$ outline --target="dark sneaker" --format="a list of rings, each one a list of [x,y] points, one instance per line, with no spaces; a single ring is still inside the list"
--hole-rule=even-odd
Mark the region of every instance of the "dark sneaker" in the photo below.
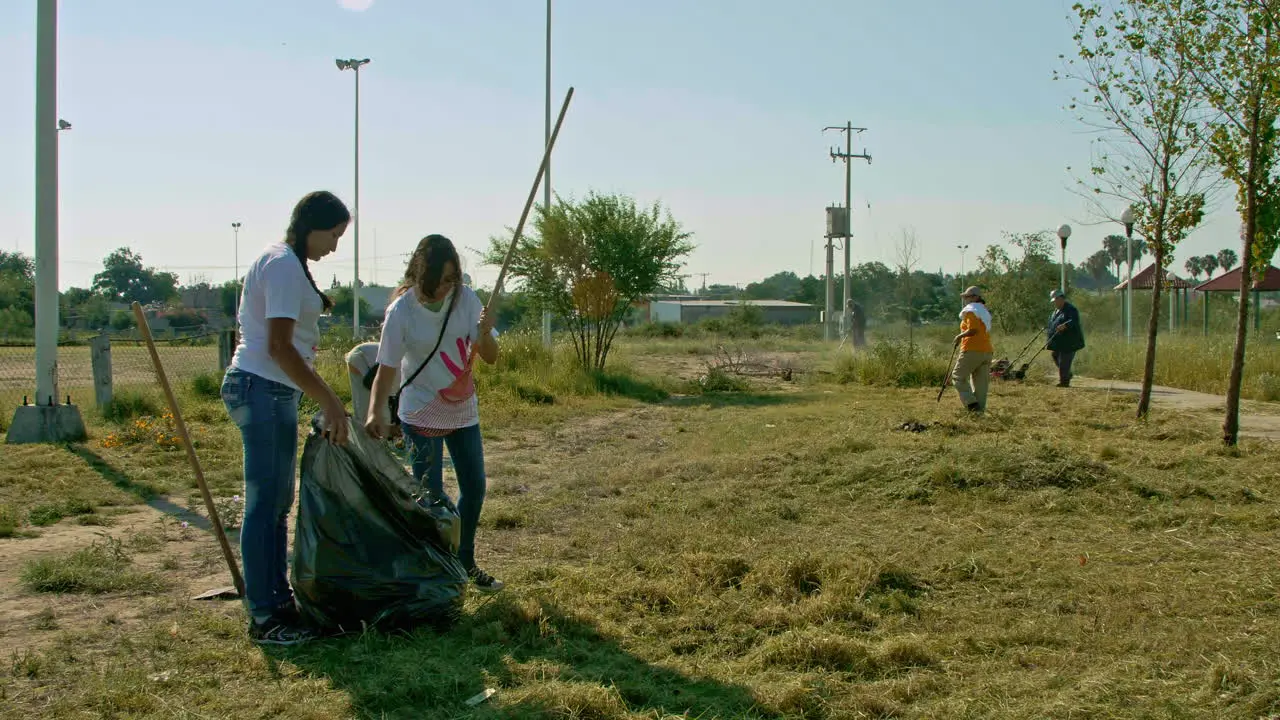
[[[295,602],[291,601],[287,604],[283,605],[276,609],[272,616],[275,621],[281,624],[300,627],[306,625]]]
[[[290,646],[303,644],[312,640],[316,637],[312,632],[298,625],[284,622],[275,618],[263,623],[251,622],[249,630],[250,639],[257,644],[264,645]]]
[[[976,402],[971,403],[967,406],[967,410],[971,412],[978,413],[983,412],[980,404]]]
[[[505,584],[477,567],[473,567],[468,571],[468,575],[472,582],[480,592],[488,594],[498,592],[505,588]]]

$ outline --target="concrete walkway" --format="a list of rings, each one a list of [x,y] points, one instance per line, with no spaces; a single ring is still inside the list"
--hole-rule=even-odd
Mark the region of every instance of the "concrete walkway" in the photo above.
[[[1219,432],[1226,407],[1226,396],[1204,393],[1162,386],[1152,386],[1152,403],[1169,408],[1194,413],[1208,421],[1212,421]],[[1242,400],[1240,411],[1240,436],[1272,440],[1280,440],[1280,404],[1246,400]],[[1141,383],[1118,380],[1105,380],[1076,376],[1072,381],[1073,388],[1129,393],[1136,395],[1141,392]]]

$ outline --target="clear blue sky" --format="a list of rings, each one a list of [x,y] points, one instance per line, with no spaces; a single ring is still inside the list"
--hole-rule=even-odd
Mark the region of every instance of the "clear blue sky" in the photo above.
[[[1071,191],[1067,166],[1088,162],[1088,137],[1063,107],[1072,88],[1051,78],[1059,53],[1071,51],[1065,0],[923,0],[794,0],[554,0],[553,105],[556,110],[571,83],[576,92],[553,159],[555,191],[578,196],[590,189],[628,193],[645,203],[660,199],[694,235],[697,246],[685,271],[711,273],[708,282],[745,283],[780,270],[821,273],[825,205],[843,200],[843,169],[826,155],[841,136],[821,129],[849,121],[868,128],[854,143],[874,158],[854,165],[854,260],[893,260],[893,241],[903,227],[915,228],[926,269],[960,269],[959,244],[969,244],[968,263],[1001,233],[1076,225],[1067,259],[1079,262],[1119,227],[1098,225]],[[464,248],[482,248],[490,235],[516,223],[540,156],[544,129],[544,4],[542,0],[344,0],[369,7],[355,12],[336,0],[225,0],[215,3],[124,0],[60,3],[59,114],[75,126],[61,135],[61,286],[87,285],[108,251],[127,244],[152,265],[218,282],[232,278],[235,258],[230,222],[241,221],[240,265],[282,234],[292,204],[309,189],[326,188],[352,200],[353,75],[334,68],[334,57],[371,57],[361,74],[361,277],[387,284],[400,276],[403,254],[425,233],[444,232]],[[0,247],[32,252],[35,1],[0,3]],[[1237,246],[1230,192],[1218,213],[1188,241],[1179,258]],[[336,254],[316,265],[318,278],[350,280],[354,255],[350,230]],[[464,252],[467,269],[484,285],[497,271]]]

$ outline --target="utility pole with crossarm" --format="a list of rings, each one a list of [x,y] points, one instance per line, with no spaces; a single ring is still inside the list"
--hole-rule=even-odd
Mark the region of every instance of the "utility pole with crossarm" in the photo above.
[[[844,242],[844,285],[842,319],[843,327],[847,329],[851,324],[850,310],[851,286],[851,159],[864,159],[870,164],[872,159],[865,149],[858,155],[852,154],[852,138],[855,132],[861,134],[867,128],[855,127],[849,122],[844,126],[831,126],[824,128],[824,132],[834,130],[846,133],[846,150],[842,153],[833,147],[830,151],[831,161],[844,160],[846,170],[844,227],[839,229]],[[832,298],[832,286],[833,280],[829,271],[827,280],[828,298]],[[833,251],[832,244],[832,237],[828,237],[827,256],[830,258]],[[827,324],[829,328],[830,318],[828,314]]]

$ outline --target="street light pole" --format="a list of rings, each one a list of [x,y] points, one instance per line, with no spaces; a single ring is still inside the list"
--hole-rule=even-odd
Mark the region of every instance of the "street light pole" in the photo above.
[[[1066,279],[1066,268],[1065,253],[1068,239],[1072,232],[1071,226],[1064,224],[1057,229],[1057,235],[1060,241],[1061,254],[1060,259],[1060,285],[1059,289],[1065,294],[1067,292]]]
[[[961,252],[961,257],[960,285],[963,287],[965,284],[965,266],[966,252],[970,245],[964,244],[966,245],[956,245],[957,249]]]
[[[240,279],[238,257],[238,233],[242,223],[237,221],[231,224],[234,236],[234,250],[235,274],[233,280],[233,285],[235,289],[235,300],[234,307],[235,315],[234,322],[238,331],[240,327],[239,318],[240,288]]]
[[[551,0],[546,0],[545,81],[545,116],[544,147],[550,143],[551,129],[551,56],[552,15]],[[550,349],[552,345],[552,314],[550,309],[544,308],[542,315],[542,341],[545,348]],[[549,212],[551,204],[551,160],[548,155],[544,173],[544,212]]]
[[[354,140],[354,202],[353,206],[354,224],[354,272],[352,293],[353,297],[353,338],[358,341],[360,337],[360,321],[359,302],[360,298],[359,261],[359,230],[360,226],[359,193],[359,69],[370,62],[369,58],[362,59],[336,59],[335,63],[340,71],[350,69],[354,71],[355,77]]]
[[[54,405],[58,396],[57,377],[57,345],[59,321],[58,283],[59,223],[58,133],[60,126],[57,115],[57,0],[39,0],[36,11],[35,177],[35,265],[36,405]]]
[[[1125,325],[1126,343],[1132,343],[1132,307],[1133,273],[1133,254],[1132,233],[1136,218],[1132,207],[1128,207],[1123,212],[1120,219],[1125,228],[1126,238],[1128,273],[1125,291],[1125,310],[1126,314]]]

